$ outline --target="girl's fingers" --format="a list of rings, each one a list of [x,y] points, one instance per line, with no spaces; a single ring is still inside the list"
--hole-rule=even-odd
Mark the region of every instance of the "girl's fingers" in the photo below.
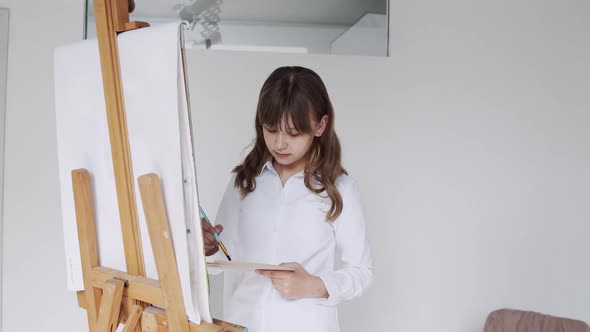
[[[282,263],[278,265],[281,266],[292,268],[295,270],[300,270],[298,269],[302,268],[300,264],[295,262],[289,262],[285,263]]]
[[[282,283],[278,280],[271,279],[271,282],[274,288],[281,292],[283,291],[283,287]]]
[[[219,233],[223,232],[223,226],[221,225],[220,224],[213,227],[203,218],[201,218],[201,225],[204,232],[207,232],[211,233],[216,232],[219,234]]]
[[[213,234],[215,232],[220,233],[223,229],[222,225],[218,225],[218,227],[213,227],[203,218],[201,218],[201,226],[203,231],[204,249],[206,255],[209,256],[215,254],[219,249],[218,245]]]
[[[211,226],[204,218],[201,218],[201,225],[203,230],[207,232],[210,232],[212,227]]]
[[[205,254],[206,256],[210,256],[214,254],[218,251],[218,248],[211,246],[205,246]]]
[[[272,279],[282,279],[289,278],[292,274],[294,272],[288,271],[277,271],[261,270],[257,270],[256,272],[261,275],[268,277]]]
[[[217,246],[217,242],[216,244],[215,240],[214,235],[208,232],[204,232],[203,234],[204,240],[207,245],[216,246]]]

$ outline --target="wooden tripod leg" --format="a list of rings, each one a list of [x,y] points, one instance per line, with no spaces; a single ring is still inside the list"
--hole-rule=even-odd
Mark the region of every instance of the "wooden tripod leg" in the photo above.
[[[134,331],[140,319],[143,312],[143,307],[142,307],[138,305],[133,305],[130,310],[125,326],[122,332],[130,332]]]
[[[168,318],[168,323],[169,331],[189,332],[189,325],[183,298],[177,266],[164,200],[161,189],[159,177],[154,173],[145,175],[139,177],[139,183],[140,191],[144,212],[147,222],[154,257],[158,274],[166,304],[166,314]]]
[[[105,282],[103,290],[103,294],[100,309],[97,325],[97,331],[104,332],[115,332],[119,324],[119,315],[120,311],[124,285],[124,281],[112,279]]]
[[[101,293],[100,289],[94,287],[92,283],[92,270],[99,265],[96,230],[92,200],[93,200],[89,174],[87,170],[82,169],[72,171],[72,181],[76,215],[77,227],[84,287],[85,290],[84,295],[86,299],[87,307],[87,314],[90,332],[95,332],[98,315],[98,310],[101,299]]]

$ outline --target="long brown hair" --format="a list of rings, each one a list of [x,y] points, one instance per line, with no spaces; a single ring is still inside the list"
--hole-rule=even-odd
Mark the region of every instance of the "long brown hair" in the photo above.
[[[341,163],[341,147],[334,128],[334,111],[325,86],[318,74],[309,69],[296,66],[289,67],[281,67],[273,71],[262,86],[258,102],[255,122],[256,136],[252,149],[245,158],[244,162],[233,169],[236,174],[235,187],[239,189],[243,198],[256,189],[255,177],[262,171],[264,164],[272,158],[265,143],[263,135],[263,125],[279,128],[285,119],[291,119],[296,132],[305,133],[312,133],[311,119],[318,122],[325,116],[329,119],[321,137],[314,137],[312,144],[308,152],[304,175],[304,184],[311,191],[318,195],[325,191],[330,199],[332,204],[326,216],[328,221],[333,221],[341,214],[343,207],[342,198],[335,184],[337,178],[342,174],[347,174]]]

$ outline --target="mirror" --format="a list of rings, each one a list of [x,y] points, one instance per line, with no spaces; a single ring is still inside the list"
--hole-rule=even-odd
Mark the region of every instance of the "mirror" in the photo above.
[[[131,15],[132,20],[145,21],[154,24],[185,20],[191,23],[191,32],[186,34],[188,47],[209,49],[268,52],[379,56],[388,56],[388,0],[303,0],[299,1],[273,0],[238,1],[230,0],[138,0],[134,11]],[[95,25],[92,0],[87,0],[85,37],[95,37]]]

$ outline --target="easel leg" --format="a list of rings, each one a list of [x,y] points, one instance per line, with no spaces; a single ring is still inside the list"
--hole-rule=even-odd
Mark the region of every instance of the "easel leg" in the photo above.
[[[163,315],[166,313],[162,309],[153,307],[149,307],[145,308],[144,313],[141,320],[141,328],[142,332],[158,332],[159,330],[157,316],[158,313]]]
[[[143,310],[142,306],[137,305],[133,305],[130,310],[129,315],[126,322],[124,327],[123,332],[130,332],[134,331],[142,314]]]
[[[95,329],[98,317],[98,310],[101,299],[101,290],[93,287],[92,280],[92,269],[99,265],[96,230],[92,200],[93,200],[89,174],[87,170],[81,169],[72,171],[72,179],[79,243],[85,293],[84,293],[88,306],[87,310],[88,314],[89,331],[96,332]]]
[[[164,200],[161,189],[159,177],[155,174],[147,174],[139,177],[139,183],[140,191],[144,212],[146,218],[155,261],[161,286],[166,302],[166,314],[168,318],[169,331],[189,332],[189,326],[182,294],[176,259],[173,246]]]
[[[124,286],[124,282],[120,280],[112,279],[104,283],[103,293],[97,325],[97,331],[115,332],[119,324],[119,316]]]

